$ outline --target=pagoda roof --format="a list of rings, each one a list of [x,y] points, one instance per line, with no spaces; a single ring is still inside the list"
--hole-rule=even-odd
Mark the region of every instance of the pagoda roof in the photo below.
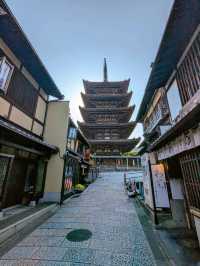
[[[84,135],[88,137],[88,138],[92,138],[92,134],[93,136],[97,129],[112,129],[110,130],[116,129],[120,130],[119,132],[122,138],[127,139],[130,135],[134,129],[136,125],[136,122],[123,123],[103,124],[86,123],[82,122],[78,122],[78,124],[80,128]]]
[[[135,148],[135,146],[139,143],[140,139],[141,138],[132,138],[134,139],[130,139],[124,140],[125,139],[115,140],[88,140],[91,146],[92,151],[96,151],[98,147],[102,150],[104,147],[112,149],[114,148],[119,150],[119,152],[124,153],[124,152],[128,152]]]
[[[95,88],[110,87],[114,87],[118,88],[122,87],[126,87],[128,88],[130,81],[130,79],[126,79],[128,80],[120,81],[103,81],[95,82],[93,81],[83,80],[84,87],[87,88]]]
[[[81,107],[79,106],[80,111],[84,121],[89,122],[89,121],[92,116],[92,120],[96,121],[95,120],[95,115],[106,114],[117,114],[119,118],[118,121],[119,122],[125,122],[125,123],[129,121],[135,108],[135,106],[126,107],[118,108],[89,108]]]
[[[130,92],[122,94],[85,94],[81,92],[81,96],[83,100],[85,106],[86,106],[93,103],[93,101],[97,101],[112,100],[122,102],[124,102],[124,105],[127,106],[128,106],[129,103],[132,96],[132,91],[130,91]]]
[[[102,89],[103,89],[105,93],[109,93],[109,89],[118,89],[123,90],[123,93],[127,92],[129,87],[130,79],[122,81],[109,81],[95,82],[84,80],[83,81],[84,86],[86,94],[87,93],[98,93],[102,91]]]

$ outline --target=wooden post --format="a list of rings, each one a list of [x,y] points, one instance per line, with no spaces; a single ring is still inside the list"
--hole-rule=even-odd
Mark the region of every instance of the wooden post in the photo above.
[[[150,177],[151,186],[152,192],[153,208],[153,217],[155,225],[158,225],[158,220],[156,206],[155,196],[154,191],[153,178],[152,173],[150,160],[148,160],[149,169]]]

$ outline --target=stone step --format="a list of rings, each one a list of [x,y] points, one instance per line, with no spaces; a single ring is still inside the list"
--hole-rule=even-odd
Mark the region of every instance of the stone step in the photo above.
[[[12,216],[7,218],[0,222],[0,244],[2,243],[16,234],[27,226],[29,225],[38,219],[41,218],[49,213],[54,213],[59,207],[59,205],[55,204],[39,204],[39,205],[35,207]]]

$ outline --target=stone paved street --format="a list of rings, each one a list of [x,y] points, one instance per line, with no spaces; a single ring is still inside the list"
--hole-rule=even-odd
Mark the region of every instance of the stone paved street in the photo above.
[[[123,173],[106,173],[94,183],[79,197],[75,197],[67,202],[48,220],[34,231],[26,238],[2,257],[0,261],[0,265],[17,265],[21,266],[26,265],[37,265],[82,266],[86,265],[113,266],[121,266],[138,265],[147,266],[156,265],[149,245],[147,241],[135,210],[132,200],[128,198],[123,189]],[[82,242],[72,242],[66,239],[66,235],[74,229],[87,229],[91,231],[92,235],[90,239]]]

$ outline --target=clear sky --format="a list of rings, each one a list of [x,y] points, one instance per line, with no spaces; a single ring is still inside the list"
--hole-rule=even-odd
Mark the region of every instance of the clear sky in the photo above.
[[[6,0],[11,9],[31,42],[61,91],[65,95],[65,99],[70,101],[70,107],[73,120],[82,120],[77,106],[82,105],[80,94],[83,89],[82,79],[97,81],[103,79],[103,58],[106,57],[108,65],[108,76],[109,80],[123,80],[131,77],[130,88],[133,92],[132,104],[136,104],[136,108],[133,118],[136,116],[144,91],[150,72],[150,65],[154,60],[169,14],[173,0]],[[142,135],[142,129],[139,125],[134,132],[134,136]]]

